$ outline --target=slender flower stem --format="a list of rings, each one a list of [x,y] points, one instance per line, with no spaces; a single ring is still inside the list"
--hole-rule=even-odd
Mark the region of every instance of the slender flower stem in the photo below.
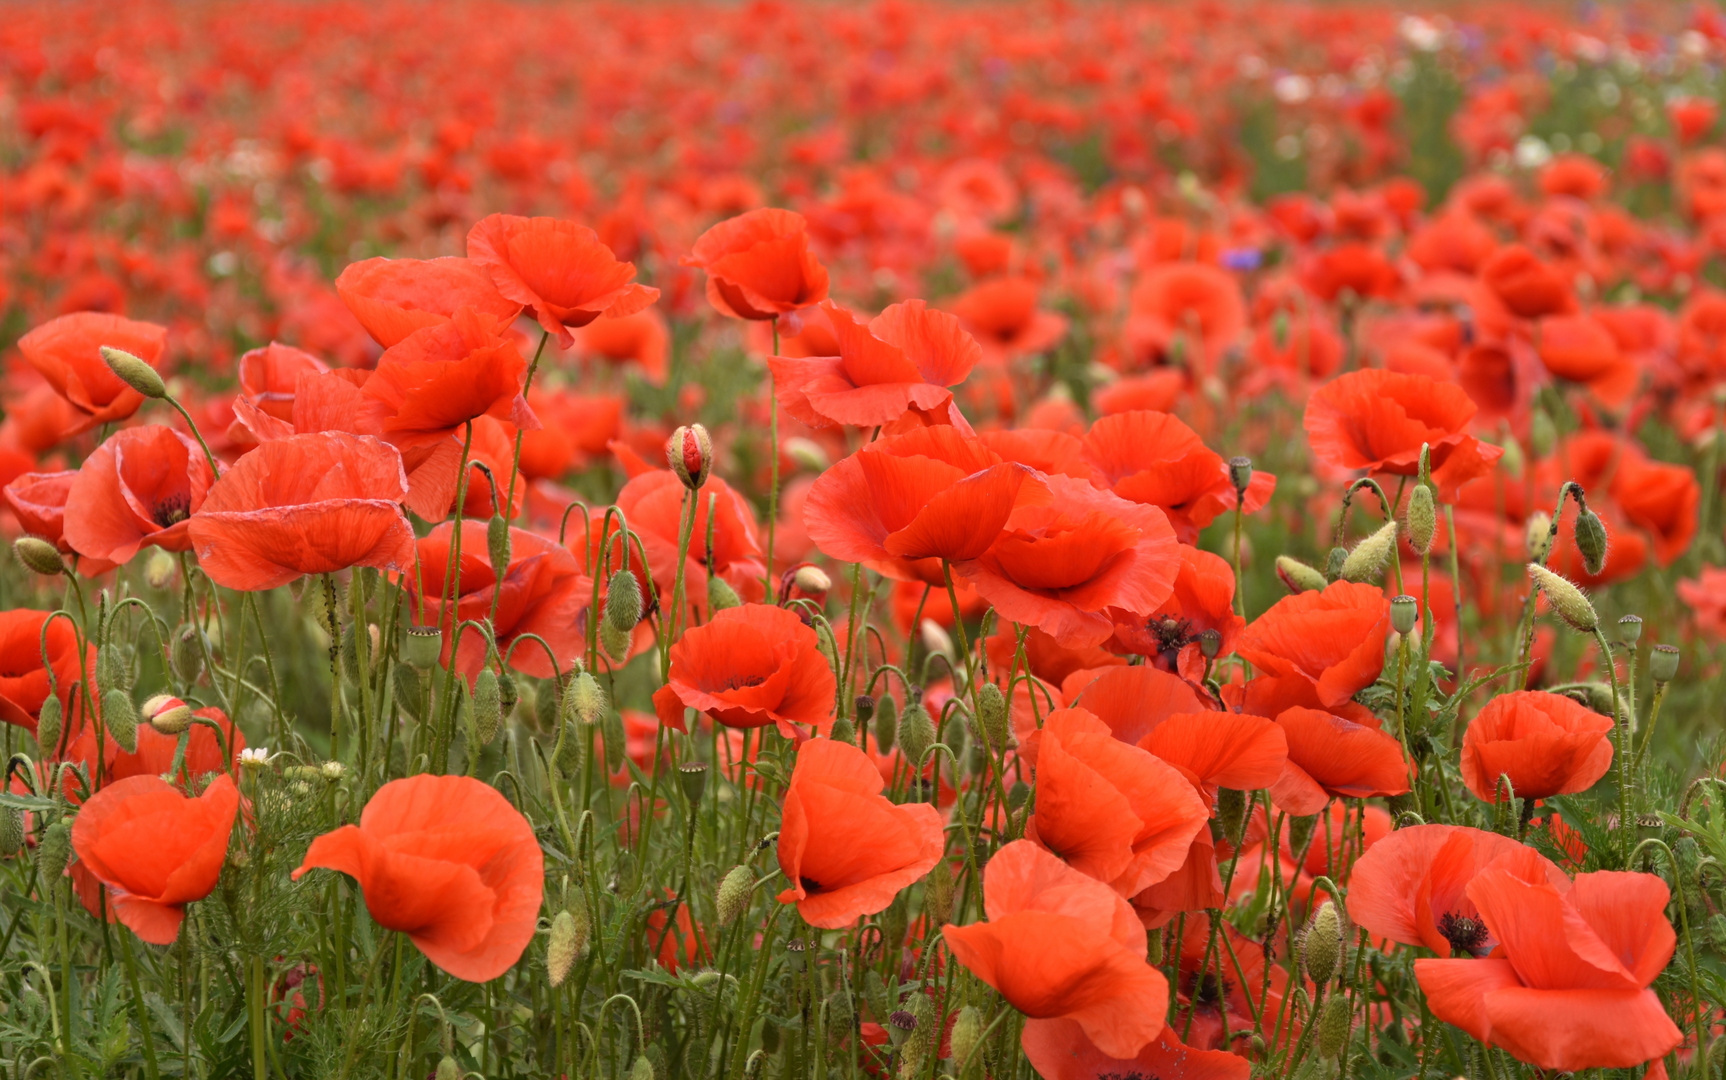
[[[514,520],[513,504],[514,490],[517,479],[525,431],[518,428],[514,443],[512,463],[508,486],[505,492],[502,512],[507,520]],[[544,349],[551,333],[542,329],[542,335],[525,376],[521,395],[524,401],[530,388]],[[524,496],[521,509],[525,516],[527,501]]]
[[[777,395],[774,391],[772,368],[769,364],[768,385],[770,404],[770,478],[766,557],[764,582],[769,600],[774,595],[774,564],[779,484],[779,455]],[[778,315],[771,320],[774,356],[778,355],[780,348]]]

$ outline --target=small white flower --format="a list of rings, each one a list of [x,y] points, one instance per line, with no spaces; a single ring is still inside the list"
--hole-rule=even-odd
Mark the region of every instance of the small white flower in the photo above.
[[[252,769],[260,769],[267,765],[271,757],[267,747],[260,746],[247,748],[241,751],[239,758],[240,767]]]

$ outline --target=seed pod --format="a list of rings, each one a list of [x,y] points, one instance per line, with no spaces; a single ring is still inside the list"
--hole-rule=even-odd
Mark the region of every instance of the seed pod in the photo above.
[[[124,350],[104,345],[98,351],[111,371],[131,388],[148,398],[161,399],[167,396],[166,386],[160,374],[143,359]]]
[[[1621,617],[1618,623],[1618,635],[1620,642],[1633,647],[1639,643],[1643,627],[1643,620],[1638,615],[1628,614]]]
[[[871,695],[862,694],[855,697],[854,708],[855,714],[859,723],[868,723],[874,715],[876,704],[875,700]]]
[[[1006,747],[1008,735],[1008,713],[1006,699],[999,686],[993,683],[984,683],[979,690],[979,708],[978,723],[979,733],[992,753],[998,753]]]
[[[59,743],[62,731],[63,710],[61,701],[51,681],[49,691],[39,712],[36,737],[42,755],[46,757],[57,756]]]
[[[1359,542],[1344,561],[1338,575],[1344,580],[1356,583],[1364,583],[1377,580],[1383,573],[1388,562],[1395,552],[1398,527],[1394,518],[1369,536]]]
[[[437,665],[440,657],[442,645],[442,634],[437,626],[409,626],[406,631],[402,646],[402,657],[406,662],[419,671],[428,671]]]
[[[64,874],[71,854],[71,826],[63,821],[56,821],[46,828],[37,852],[39,879],[49,882],[55,881]]]
[[[1529,516],[1526,526],[1525,537],[1525,551],[1529,561],[1544,563],[1550,552],[1552,536],[1552,518],[1542,510]]]
[[[1575,584],[1537,563],[1530,563],[1527,568],[1535,584],[1546,595],[1554,610],[1566,623],[1579,632],[1592,633],[1598,625],[1598,616],[1588,599]]]
[[[55,576],[65,572],[65,565],[55,545],[38,537],[25,535],[14,541],[13,549],[16,557],[21,564],[34,573],[45,576]]]
[[[501,696],[497,675],[489,667],[482,670],[475,679],[473,695],[473,715],[475,730],[482,745],[489,745],[497,734],[501,721]]]
[[[873,733],[877,747],[882,754],[891,751],[896,742],[898,725],[898,711],[896,699],[889,695],[883,695],[877,703],[873,727]]]
[[[741,600],[731,585],[718,575],[708,576],[707,587],[708,603],[711,613],[741,606]]]
[[[1317,1048],[1323,1058],[1337,1058],[1347,1045],[1352,1028],[1352,1012],[1349,1007],[1346,995],[1338,993],[1328,998],[1321,1010],[1318,1029]]]
[[[0,807],[0,858],[7,858],[16,855],[23,849],[25,842],[23,819],[23,811],[10,807]]]
[[[1308,591],[1322,591],[1327,583],[1325,575],[1316,569],[1287,555],[1281,555],[1276,559],[1275,566],[1278,577],[1292,594]]]
[[[668,465],[685,487],[692,491],[698,490],[703,486],[711,471],[713,454],[711,438],[703,425],[698,423],[677,428],[668,440],[666,446],[666,454]]]
[[[548,939],[546,959],[549,983],[554,988],[562,984],[577,958],[578,948],[576,919],[568,909],[558,912],[553,919]]]
[[[147,585],[152,589],[161,590],[167,589],[173,582],[177,568],[177,564],[174,557],[161,548],[154,548],[147,559],[144,568],[144,577]]]
[[[189,624],[183,624],[175,635],[170,652],[171,663],[176,674],[187,684],[196,683],[204,672],[204,654],[203,647],[207,642],[198,628]]]
[[[1224,837],[1233,845],[1239,845],[1247,816],[1247,800],[1245,792],[1227,788],[1219,788],[1217,796],[1217,818]]]
[[[1717,951],[1726,951],[1726,914],[1715,914],[1707,922],[1707,934],[1710,942]]]
[[[937,927],[947,924],[951,916],[955,884],[951,868],[944,857],[937,862],[924,879],[924,911],[931,923]]]
[[[1230,479],[1238,497],[1243,496],[1253,477],[1253,463],[1250,457],[1242,456],[1237,456],[1230,459],[1227,464]]]
[[[736,921],[748,908],[755,884],[753,872],[748,865],[740,865],[733,868],[721,881],[717,891],[716,905],[720,927],[727,926]]]
[[[1680,651],[1677,647],[1667,644],[1656,644],[1650,652],[1648,666],[1650,677],[1657,684],[1668,683],[1676,675],[1681,657]]]
[[[598,634],[601,646],[608,658],[615,664],[621,665],[628,659],[633,643],[631,632],[619,629],[608,621],[601,620],[598,627]]]
[[[565,720],[578,720],[585,723],[594,723],[606,707],[606,696],[603,689],[589,672],[581,672],[565,692],[563,700],[563,712]]]
[[[642,612],[642,594],[639,582],[633,572],[623,569],[613,573],[607,588],[603,610],[604,621],[616,630],[624,632],[632,631],[640,620]]]
[[[1416,554],[1425,555],[1430,551],[1436,531],[1436,510],[1431,490],[1424,482],[1416,485],[1410,496],[1407,509],[1408,539],[1411,547]]]
[[[962,1071],[980,1044],[985,1028],[984,1016],[977,1007],[969,1005],[961,1009],[954,1022],[949,1039],[952,1060],[956,1070]]]
[[[1335,972],[1340,953],[1341,919],[1334,902],[1327,900],[1314,914],[1307,927],[1303,941],[1303,958],[1308,974],[1317,985],[1324,986]]]
[[[135,753],[137,748],[137,730],[139,717],[136,706],[127,691],[117,689],[105,691],[101,694],[101,717],[108,734],[121,749],[128,753]]]
[[[1584,567],[1589,575],[1594,576],[1601,574],[1606,563],[1608,540],[1604,523],[1592,509],[1583,508],[1577,516],[1573,530],[1573,537],[1577,547],[1583,558]]]
[[[1197,641],[1202,656],[1208,660],[1214,660],[1220,652],[1222,641],[1222,634],[1215,627],[1208,627],[1197,634]]]
[[[899,726],[898,738],[902,752],[914,770],[921,767],[925,754],[935,742],[936,736],[933,721],[925,707],[918,701],[907,706]]]
[[[683,792],[688,802],[693,806],[699,805],[704,793],[708,775],[708,763],[697,761],[681,763],[678,767],[678,779]]]
[[[494,513],[487,525],[487,542],[490,564],[500,578],[510,565],[512,544],[511,530],[504,515]]]
[[[1418,618],[1418,602],[1415,597],[1408,595],[1399,595],[1391,601],[1391,620],[1393,629],[1399,634],[1406,635],[1413,630]]]

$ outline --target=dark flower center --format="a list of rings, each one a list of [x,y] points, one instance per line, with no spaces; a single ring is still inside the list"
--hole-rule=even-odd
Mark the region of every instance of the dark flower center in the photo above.
[[[1190,620],[1168,617],[1150,619],[1147,624],[1147,630],[1157,640],[1160,652],[1177,652],[1192,640]]]
[[[1213,972],[1207,971],[1196,980],[1192,992],[1192,999],[1195,1004],[1208,1006],[1221,1004],[1226,997],[1227,983]]]
[[[1484,924],[1474,919],[1447,911],[1437,922],[1437,930],[1450,944],[1453,954],[1457,956],[1477,956],[1484,948],[1487,937],[1487,929]]]
[[[765,676],[755,675],[747,676],[734,676],[726,680],[726,689],[735,690],[746,688],[751,688],[762,685],[766,680]]]
[[[800,886],[809,894],[815,894],[821,892],[823,887],[820,883],[807,877],[799,877]]]
[[[190,515],[190,494],[172,493],[156,502],[152,509],[152,518],[160,526],[165,529],[187,519]]]

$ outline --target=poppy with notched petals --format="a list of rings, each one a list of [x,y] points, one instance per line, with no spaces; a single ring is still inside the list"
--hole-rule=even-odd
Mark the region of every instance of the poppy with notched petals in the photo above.
[[[1613,720],[1563,695],[1539,691],[1516,691],[1492,698],[1468,724],[1463,740],[1459,768],[1466,786],[1478,797],[1494,804],[1499,800],[1500,776],[1508,778],[1515,797],[1537,799],[1586,791],[1610,769],[1614,753],[1611,736]]]
[[[538,422],[522,397],[527,363],[511,340],[503,336],[504,324],[471,308],[460,308],[448,322],[420,329],[385,351],[376,369],[362,387],[368,419],[378,424],[383,436],[404,449],[436,445],[479,416],[488,416],[526,428],[537,428]]]
[[[493,214],[476,223],[467,236],[468,258],[489,272],[498,292],[510,302],[530,308],[539,324],[567,349],[575,342],[569,329],[582,327],[603,316],[624,317],[645,309],[658,298],[660,290],[634,282],[635,264],[618,260],[592,229],[564,219]]]
[[[503,297],[484,266],[467,258],[447,257],[424,260],[375,258],[348,264],[334,282],[339,297],[374,340],[388,350],[420,329],[448,323],[457,311],[465,307],[507,322],[519,314],[523,302]]]
[[[124,350],[154,367],[165,348],[166,328],[105,313],[81,312],[62,316],[33,329],[17,341],[20,353],[75,410],[79,417],[61,437],[69,437],[132,416],[144,402],[144,396],[118,377],[109,367],[99,351],[103,346]]]
[[[1195,543],[1201,530],[1239,501],[1225,460],[1205,445],[1193,430],[1171,414],[1148,411],[1131,411],[1103,417],[1095,422],[1084,439],[1084,456],[1103,485],[1126,500],[1163,508],[1182,543]],[[1275,475],[1256,469],[1245,491],[1243,511],[1251,514],[1266,504],[1276,487]]]
[[[84,672],[95,672],[96,649],[89,644],[79,656],[78,636],[70,620],[61,617],[50,620],[50,612],[24,609],[0,612],[0,720],[35,732],[41,709],[52,689],[59,699],[66,718],[72,716],[74,693],[82,700]],[[81,721],[63,723],[64,742],[75,740],[81,728]],[[44,754],[55,756],[56,748],[43,747]],[[44,639],[49,666],[43,664]],[[85,710],[80,706],[75,715],[81,718]]]
[[[215,476],[200,444],[165,425],[148,425],[117,431],[86,458],[68,490],[64,514],[64,535],[68,544],[81,555],[118,564],[127,562],[146,544],[174,552],[190,550],[189,519],[202,506]]]
[[[1458,384],[1376,368],[1347,373],[1316,391],[1308,401],[1304,423],[1314,457],[1329,468],[1410,477],[1417,475],[1422,446],[1429,445],[1433,481],[1448,498],[1462,484],[1491,472],[1504,450],[1482,442],[1467,431],[1478,408]]]
[[[1386,638],[1390,632],[1390,601],[1377,586],[1338,581],[1319,591],[1310,591],[1284,597],[1242,630],[1236,648],[1260,676],[1247,685],[1249,689],[1267,675],[1310,684],[1318,702],[1328,708],[1340,706],[1375,681],[1383,668]]]
[[[692,707],[728,727],[753,728],[773,724],[787,738],[802,739],[801,725],[810,725],[823,735],[832,725],[837,679],[819,649],[817,633],[791,611],[769,605],[749,604],[718,611],[708,623],[690,628],[671,646],[669,681],[652,696],[661,723],[685,731],[684,710]]]
[[[1275,718],[1287,739],[1288,757],[1283,772],[1269,790],[1274,805],[1291,814],[1306,815],[1321,811],[1332,797],[1364,798],[1408,793],[1413,769],[1397,739],[1373,726],[1353,722],[1322,710],[1297,707],[1285,710]]]
[[[697,240],[691,253],[683,258],[683,265],[703,268],[707,273],[707,299],[722,314],[745,320],[768,320],[828,298],[828,273],[809,249],[808,223],[800,214],[785,209],[761,208],[721,222],[708,229]]]

